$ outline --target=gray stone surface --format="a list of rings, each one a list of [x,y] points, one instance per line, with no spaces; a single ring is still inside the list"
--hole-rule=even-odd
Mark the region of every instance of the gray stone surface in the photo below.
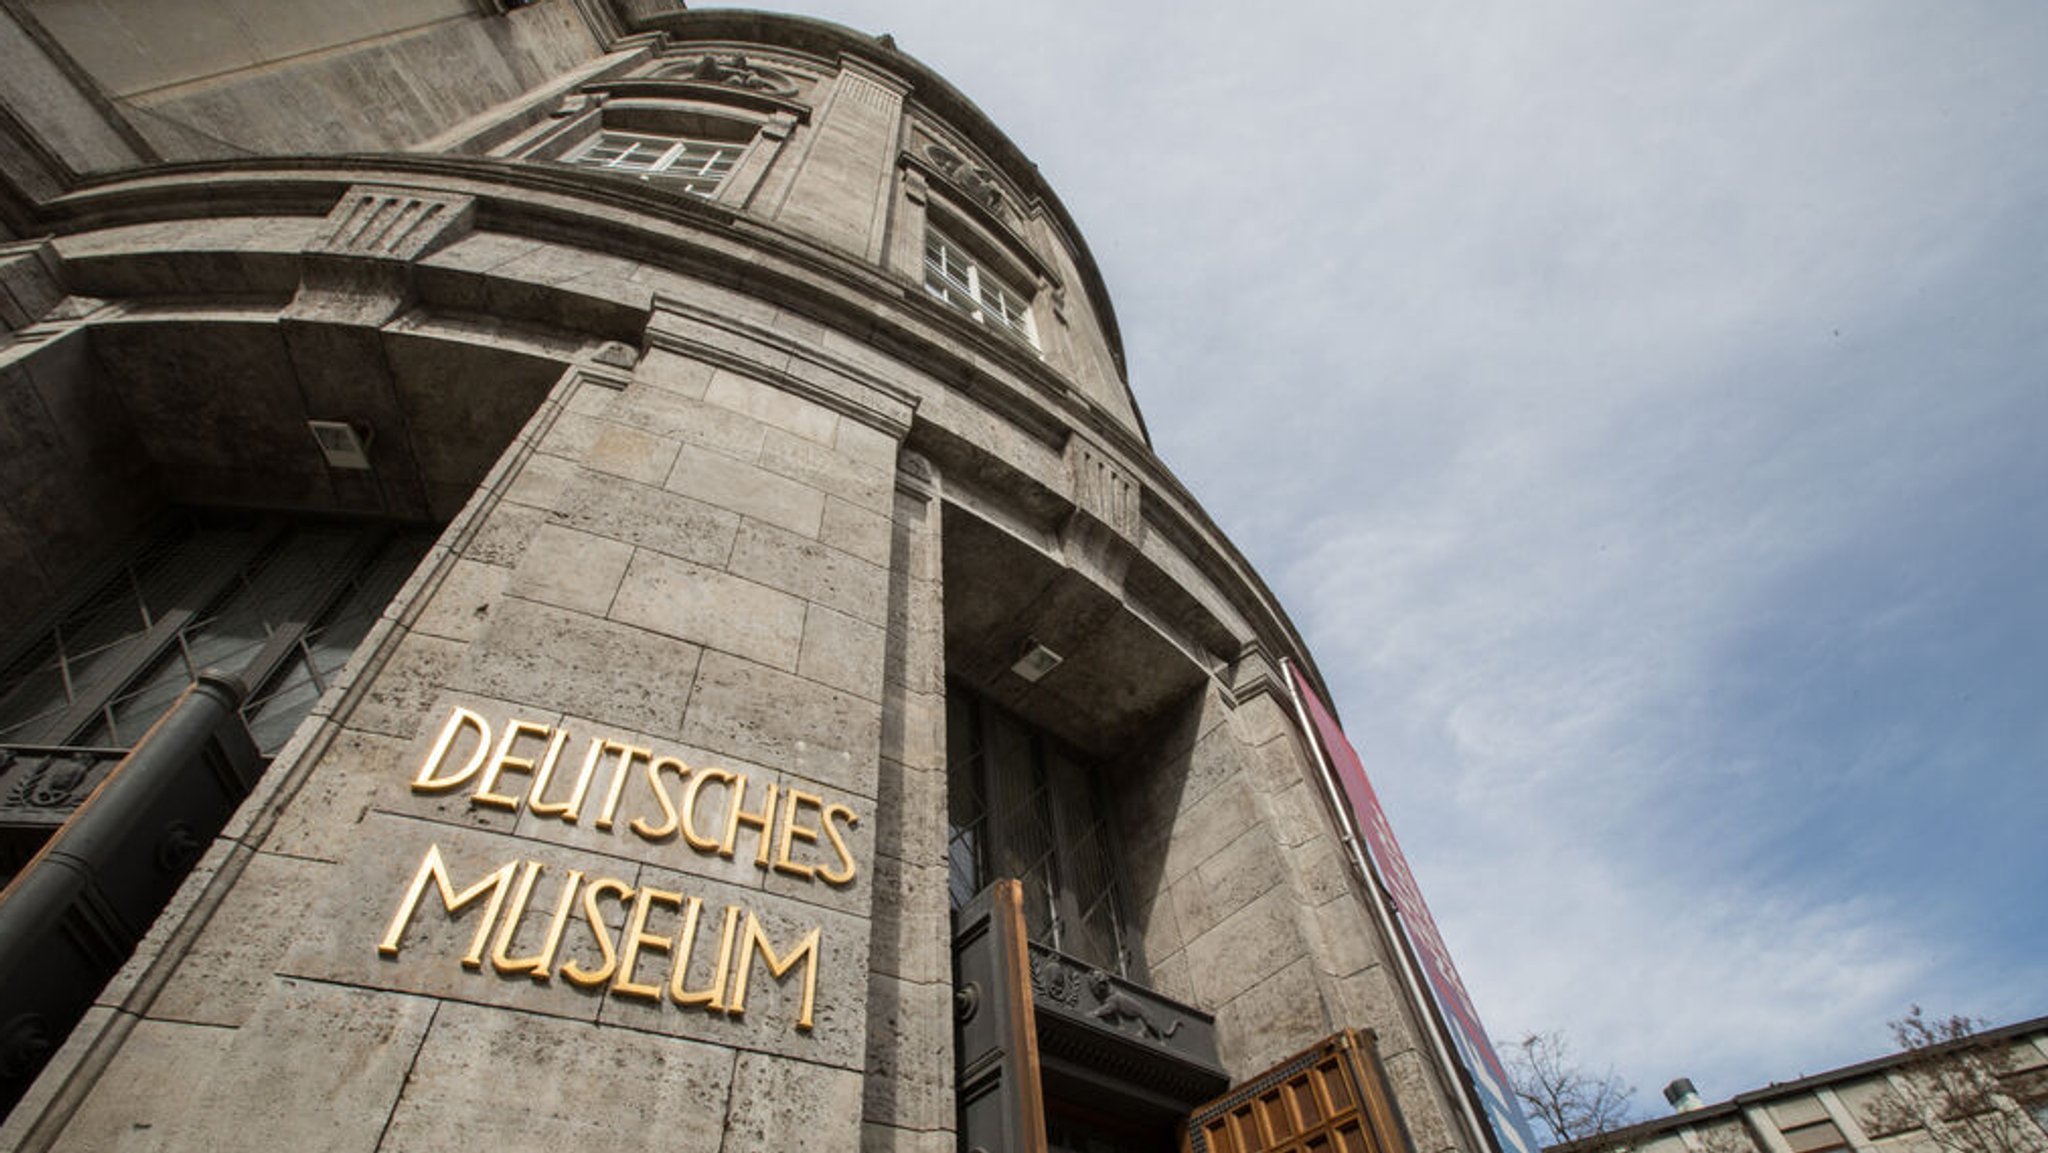
[[[1172,887],[1178,930],[1188,939],[1199,937],[1254,900],[1286,882],[1286,862],[1265,827],[1253,825]]]
[[[752,461],[758,455],[769,427],[741,412],[659,388],[631,388],[604,416],[610,419],[692,446],[704,448],[741,461]]]
[[[858,1149],[862,1076],[857,1072],[742,1051],[734,1064],[730,1111],[726,1114],[724,1153],[775,1153],[786,1150],[853,1150]]]
[[[687,447],[675,458],[673,470],[666,475],[665,488],[807,537],[818,538],[825,505],[825,493],[810,485],[719,454],[708,449]]]
[[[887,571],[849,555],[761,522],[748,521],[741,524],[728,567],[731,572],[776,587],[879,626],[887,623]]]
[[[150,1153],[167,1148],[165,1136],[183,1125],[186,1114],[198,1106],[189,1078],[192,1070],[216,1068],[235,1034],[233,1030],[165,1021],[143,1021],[136,1024],[80,1113],[80,1121],[65,1132],[55,1147],[63,1153]]]
[[[676,494],[587,471],[572,484],[551,516],[556,523],[700,564],[723,565],[730,554],[740,519],[737,514]]]
[[[180,967],[148,1007],[152,1016],[188,1023],[240,1027],[270,987],[271,977],[288,950],[309,895],[339,881],[332,864],[259,852],[247,864],[230,899],[210,919],[184,954]]]
[[[676,461],[680,446],[669,439],[649,434],[627,426],[607,422],[599,424],[590,446],[583,455],[583,462],[591,469],[649,485],[662,485]]]
[[[546,710],[559,710],[653,733],[676,732],[701,652],[697,646],[585,615],[508,597],[460,673],[451,679],[455,688]]]
[[[511,574],[501,567],[468,560],[457,560],[412,626],[414,631],[423,635],[461,642],[475,641],[483,634],[493,605],[504,593]]]
[[[889,564],[890,523],[887,517],[828,493],[826,499],[817,536],[822,543],[875,565]]]
[[[880,724],[874,703],[809,680],[716,651],[704,653],[681,734],[685,741],[726,755],[767,764],[783,764],[828,787],[868,798],[875,796]]]
[[[871,698],[879,697],[882,687],[881,671],[884,654],[884,631],[879,627],[818,604],[807,607],[803,622],[801,651],[797,669],[800,675],[838,689]]]
[[[787,671],[795,671],[805,632],[806,605],[800,598],[770,586],[643,550],[632,557],[609,613],[613,620]]]
[[[730,371],[719,371],[709,382],[705,396],[706,402],[751,416],[773,430],[781,430],[806,440],[828,445],[835,441],[841,419],[839,415],[798,396]]]
[[[1321,1036],[1331,1031],[1328,1012],[1320,994],[1311,960],[1303,957],[1263,978],[1216,1011],[1219,1051],[1225,1067],[1236,1081],[1253,1076],[1302,1048],[1301,1036]]]
[[[565,1150],[589,1147],[638,1148],[656,1140],[664,1149],[718,1153],[734,1059],[729,1051],[685,1040],[456,1004],[444,1004],[435,1018],[379,1149],[388,1153],[450,1149]]]
[[[608,614],[634,552],[630,544],[555,524],[541,525],[515,573],[509,577],[509,591],[522,598],[594,616]]]
[[[346,720],[357,729],[407,739],[416,735],[426,719],[428,708],[454,678],[470,647],[466,643],[413,633],[400,638],[386,663],[374,670],[366,670],[368,678]]]
[[[1304,949],[1295,918],[1296,908],[1285,891],[1275,889],[1237,911],[1208,933],[1189,939],[1186,949],[1200,1005],[1223,1005],[1302,956]]]
[[[149,1123],[146,1149],[251,1151],[284,1149],[354,1153],[375,1148],[436,1007],[429,999],[282,979],[271,986],[247,1026],[233,1032],[225,1048],[207,1042],[162,1056],[197,1074],[197,1092],[191,1076],[181,1077],[183,1099],[171,1103],[164,1124]],[[103,1089],[121,1092],[119,1081],[102,1080]]]
[[[762,467],[837,496],[863,509],[886,514],[891,504],[893,465],[839,453],[825,443],[773,426],[766,431],[758,458]]]

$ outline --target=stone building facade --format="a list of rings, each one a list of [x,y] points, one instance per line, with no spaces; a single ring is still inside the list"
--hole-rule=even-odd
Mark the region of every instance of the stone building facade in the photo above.
[[[176,891],[156,918],[67,905],[118,972],[69,1019],[30,1005],[0,1031],[13,1100],[0,1145],[35,1150],[557,1148],[590,1139],[688,1149],[950,1150],[985,1087],[1073,1149],[1170,1147],[1175,1113],[1344,1029],[1371,1029],[1403,1143],[1426,1153],[1485,1148],[1346,855],[1280,669],[1314,665],[1273,596],[1149,448],[1102,280],[1072,219],[1019,150],[958,91],[887,41],[816,21],[637,0],[366,0],[358,4],[13,0],[0,5],[0,576],[0,817],[16,892],[138,777],[127,750],[176,743],[170,716],[226,716],[189,765],[254,764],[212,825],[160,821],[141,803],[123,840]],[[994,924],[988,983],[964,979],[963,915]],[[977,1013],[1014,1029],[985,1054],[964,1052]],[[232,674],[178,698],[205,666]]]

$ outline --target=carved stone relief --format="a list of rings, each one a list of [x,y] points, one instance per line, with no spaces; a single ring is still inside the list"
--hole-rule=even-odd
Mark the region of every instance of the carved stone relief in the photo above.
[[[657,74],[662,77],[737,88],[780,97],[794,97],[798,88],[791,77],[781,71],[750,61],[742,54],[707,53],[695,59],[682,61],[664,68]]]
[[[1006,213],[1006,200],[991,171],[968,160],[943,144],[927,143],[924,150],[926,157],[958,188],[971,199],[999,217]]]

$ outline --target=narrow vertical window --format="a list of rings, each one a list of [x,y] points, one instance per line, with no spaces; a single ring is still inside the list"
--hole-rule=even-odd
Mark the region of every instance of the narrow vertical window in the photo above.
[[[1025,926],[1031,939],[1128,979],[1142,979],[1144,968],[1126,919],[1120,860],[1094,770],[1023,721],[955,684],[948,687],[949,893],[952,906],[959,909],[995,880],[1013,877],[1023,885]]]

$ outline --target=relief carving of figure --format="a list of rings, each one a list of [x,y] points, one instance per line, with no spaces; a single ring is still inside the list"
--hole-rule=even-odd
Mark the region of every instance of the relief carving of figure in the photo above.
[[[789,86],[769,70],[750,64],[743,54],[720,55],[708,53],[699,58],[689,74],[691,80],[769,92],[780,92]]]
[[[988,169],[972,163],[945,146],[934,143],[926,146],[926,154],[945,175],[951,181],[965,193],[999,216],[1004,209],[1004,194]]]
[[[1163,1040],[1173,1037],[1183,1022],[1176,1017],[1163,1031],[1152,1019],[1144,1006],[1129,994],[1114,988],[1107,973],[1099,969],[1090,973],[1089,989],[1099,1004],[1091,1015],[1122,1031],[1127,1024],[1137,1026],[1133,1031],[1139,1035],[1155,1040]]]

